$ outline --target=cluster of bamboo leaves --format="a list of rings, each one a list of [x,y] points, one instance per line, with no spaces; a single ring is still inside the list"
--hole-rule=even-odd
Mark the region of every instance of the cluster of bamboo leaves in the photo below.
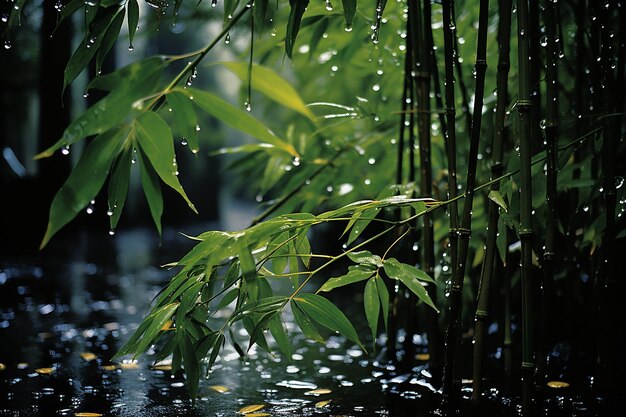
[[[382,328],[391,335],[403,319],[389,313],[405,291],[432,313],[440,306],[447,324],[444,391],[450,393],[458,382],[460,328],[469,327],[477,298],[475,367],[474,394],[480,397],[484,332],[489,310],[487,299],[495,264],[501,269],[519,256],[510,249],[511,242],[522,241],[522,270],[513,273],[526,304],[532,289],[529,270],[541,260],[548,285],[554,277],[555,233],[568,234],[582,222],[588,232],[577,235],[575,245],[588,253],[605,244],[602,235],[613,228],[615,211],[583,217],[589,206],[598,206],[610,188],[612,202],[624,199],[624,190],[608,187],[615,174],[599,176],[591,161],[598,159],[602,133],[611,128],[573,99],[570,114],[556,100],[556,57],[576,54],[564,41],[563,32],[585,31],[569,15],[556,20],[558,5],[545,5],[547,86],[542,86],[539,69],[528,66],[528,13],[526,1],[518,2],[513,21],[511,1],[500,1],[497,8],[487,2],[441,1],[441,6],[425,1],[326,1],[292,0],[284,2],[224,0],[219,12],[209,5],[146,0],[148,9],[135,0],[68,1],[59,7],[59,25],[78,13],[84,14],[84,37],[66,66],[64,84],[66,88],[95,60],[96,73],[87,87],[107,94],[74,120],[57,143],[37,156],[43,159],[88,138],[83,154],[53,201],[42,247],[106,188],[111,230],[116,228],[128,196],[132,169],[138,169],[150,212],[160,234],[163,209],[162,184],[175,190],[196,211],[179,180],[175,144],[182,138],[192,153],[201,155],[203,138],[197,127],[209,116],[253,140],[217,152],[235,158],[231,164],[267,203],[265,212],[248,228],[237,232],[209,231],[191,239],[199,241],[183,259],[170,265],[178,271],[155,301],[151,312],[118,355],[139,355],[155,344],[161,347],[156,360],[172,355],[175,369],[183,367],[193,396],[204,368],[208,372],[225,343],[231,343],[243,357],[253,344],[271,352],[276,347],[288,357],[292,350],[284,323],[290,313],[305,336],[323,343],[325,331],[337,332],[366,349],[349,319],[321,293],[352,284],[363,284],[364,313],[374,341]],[[222,31],[202,49],[182,54],[142,58],[110,74],[99,74],[105,59],[125,33],[131,50],[140,19],[166,19],[170,11],[173,17],[198,14],[223,21]],[[224,67],[242,80],[246,104],[253,112],[193,85],[195,77]],[[232,33],[251,37],[236,61],[205,64],[214,48]],[[341,229],[342,253],[314,253],[308,240],[319,226]],[[525,384],[532,382],[533,355],[528,326],[534,321],[524,316]],[[555,215],[556,188],[576,197],[569,219]],[[17,25],[26,0],[17,0],[3,36]],[[547,95],[546,120],[540,121],[536,98]],[[332,266],[348,259],[351,264],[343,274],[330,273]],[[510,313],[505,320],[505,343],[510,342]],[[283,77],[286,56],[296,72]],[[232,330],[242,326],[250,337],[245,341]],[[545,255],[539,248],[543,231],[547,234]],[[591,94],[590,105],[600,106],[603,99]],[[499,283],[504,292],[511,285],[510,276]],[[480,280],[467,278],[480,268]],[[541,215],[552,219],[543,227]],[[297,89],[285,80],[296,78]],[[408,247],[421,246],[418,255]],[[484,197],[476,192],[489,186]],[[437,346],[428,347],[435,358]],[[617,229],[612,238],[624,237]]]

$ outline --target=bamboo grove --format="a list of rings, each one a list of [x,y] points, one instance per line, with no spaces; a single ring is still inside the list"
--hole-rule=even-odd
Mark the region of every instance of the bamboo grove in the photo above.
[[[184,369],[193,398],[202,375],[219,359],[221,346],[230,342],[243,357],[253,345],[291,357],[291,341],[285,322],[291,319],[308,338],[322,343],[328,330],[411,370],[418,352],[411,335],[425,333],[432,383],[439,390],[445,411],[458,408],[464,380],[471,380],[471,403],[479,408],[488,387],[498,383],[517,395],[524,415],[531,415],[546,392],[548,380],[569,377],[551,373],[550,350],[564,337],[581,353],[581,372],[594,378],[588,388],[604,393],[619,390],[625,369],[618,362],[625,327],[619,257],[624,250],[626,197],[624,193],[624,93],[626,7],[619,1],[430,0],[324,1],[213,0],[210,5],[160,2],[102,0],[93,4],[72,0],[59,6],[59,25],[76,13],[85,13],[85,36],[66,66],[64,84],[68,89],[93,59],[99,69],[116,42],[133,44],[139,21],[156,23],[186,16],[222,22],[222,28],[201,50],[139,59],[111,74],[91,74],[88,88],[107,92],[103,99],[77,117],[57,143],[36,157],[55,157],[79,141],[90,138],[73,172],[52,202],[49,225],[41,246],[96,198],[108,205],[113,233],[129,193],[132,169],[140,171],[140,182],[159,233],[163,210],[162,183],[173,188],[195,209],[179,180],[176,153],[220,144],[198,128],[208,117],[253,140],[219,149],[212,157],[230,157],[232,172],[255,180],[244,186],[254,188],[265,210],[246,230],[209,231],[193,238],[197,243],[186,256],[171,265],[177,272],[153,303],[153,309],[118,355],[139,355],[155,343],[161,347],[158,359],[173,355],[174,367]],[[219,66],[240,78],[246,105],[232,104],[214,91],[193,84]],[[372,335],[360,335],[332,296],[349,284],[362,292],[364,316]],[[230,62],[209,62],[219,43],[239,37],[245,39]],[[2,34],[8,43],[28,2],[16,0]],[[319,247],[320,230],[340,243]],[[181,136],[187,149],[174,149]],[[247,330],[246,341],[233,329]]]

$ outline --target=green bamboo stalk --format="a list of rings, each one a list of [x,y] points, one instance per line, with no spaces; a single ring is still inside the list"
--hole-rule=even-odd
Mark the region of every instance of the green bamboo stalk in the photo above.
[[[450,294],[449,318],[446,337],[446,345],[443,392],[445,401],[451,401],[460,389],[460,382],[459,375],[454,375],[455,366],[458,360],[460,323],[462,302],[462,291],[471,231],[471,219],[475,182],[482,114],[485,76],[487,67],[486,55],[489,0],[480,0],[479,22],[475,70],[476,74],[476,84],[468,164],[466,191],[466,195],[459,232],[457,267],[454,273]]]
[[[529,1],[529,20],[528,24],[529,46],[529,55],[531,64],[530,69],[530,99],[532,104],[531,113],[531,131],[532,145],[531,152],[539,151],[543,146],[542,141],[543,136],[540,127],[540,114],[542,114],[541,103],[541,86],[540,88],[541,77],[542,61],[540,53],[540,24],[539,1]]]
[[[465,81],[463,70],[462,62],[460,59],[460,53],[458,45],[458,39],[456,29],[455,18],[456,14],[455,9],[455,2],[451,1],[451,15],[453,19],[452,23],[453,23],[452,29],[453,35],[454,49],[456,52],[454,60],[455,68],[458,78],[458,84],[462,102],[462,110],[466,123],[466,133],[470,136],[472,128],[472,115],[470,111],[469,96]]]
[[[532,207],[531,162],[531,119],[530,78],[529,43],[528,29],[529,13],[527,0],[517,0],[518,45],[519,89],[517,105],[519,120],[520,162],[520,219],[519,234],[521,242],[521,276],[522,298],[522,413],[525,417],[531,413],[533,397],[532,389],[533,385],[534,356],[533,345],[534,319],[533,315],[532,282]]]
[[[492,276],[494,268],[494,261],[497,250],[496,243],[498,228],[499,206],[491,199],[489,203],[488,230],[486,242],[486,250],[483,260],[480,282],[477,309],[475,315],[475,327],[473,372],[472,401],[474,405],[478,405],[482,389],[484,348],[488,314],[488,306]],[[498,178],[504,172],[503,155],[503,138],[506,109],[508,98],[508,75],[510,67],[510,40],[512,0],[499,1],[498,53],[497,94],[495,124],[491,170],[491,178]],[[497,192],[500,187],[500,183],[494,183],[490,189]]]

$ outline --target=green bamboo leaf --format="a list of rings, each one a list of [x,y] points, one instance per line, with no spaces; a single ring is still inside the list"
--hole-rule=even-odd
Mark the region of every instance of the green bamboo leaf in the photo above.
[[[250,300],[255,301],[258,299],[259,285],[257,279],[257,273],[256,264],[253,256],[251,253],[251,249],[243,239],[238,242],[238,257],[241,269],[242,276],[246,286],[246,291]]]
[[[421,300],[438,312],[439,311],[435,306],[422,283],[418,280],[418,276],[423,280],[434,282],[426,273],[410,265],[400,263],[393,258],[391,258],[384,263],[384,269],[388,276],[393,279],[399,280]],[[419,271],[416,274],[415,270]],[[429,279],[423,279],[425,277]]]
[[[181,299],[180,304],[177,311],[176,318],[176,323],[180,325],[185,322],[185,316],[191,313],[193,309],[198,301],[199,293],[201,289],[204,285],[204,282],[193,282],[193,280],[189,280],[191,285],[184,289]],[[178,296],[173,296],[174,299],[178,298]]]
[[[182,362],[185,373],[189,391],[192,401],[195,401],[198,389],[200,376],[199,372],[200,370],[200,362],[201,358],[197,358],[194,346],[194,341],[187,331],[180,331],[176,332],[181,335],[179,344],[181,350]]]
[[[288,57],[292,58],[293,49],[300,27],[302,17],[309,3],[309,0],[289,0],[290,6],[290,13],[286,30],[285,43],[285,50]]]
[[[311,256],[307,256],[312,253],[311,246],[308,238],[307,233],[310,228],[310,226],[303,228],[299,230],[298,235],[295,246],[296,246],[296,253],[299,254],[300,258],[302,262],[307,268],[310,267]]]
[[[85,0],[72,0],[63,6],[63,8],[59,11],[58,16],[58,21],[56,26],[55,31],[62,22],[66,19],[71,16],[79,9],[85,6]],[[25,0],[19,0],[23,2]]]
[[[129,43],[129,50],[133,50],[133,40],[138,26],[139,16],[139,8],[137,0],[129,0],[127,4],[127,19],[128,23]]]
[[[224,23],[227,23],[232,17],[235,13],[235,11],[237,8],[240,2],[240,0],[223,0],[224,6]]]
[[[147,158],[140,149],[137,153],[137,157],[139,160],[142,187],[147,200],[151,215],[160,236],[162,233],[161,219],[163,211],[163,201],[162,194],[157,174]]]
[[[375,271],[371,269],[358,266],[349,266],[349,272],[345,275],[338,277],[331,278],[327,281],[324,284],[319,290],[321,292],[327,292],[339,287],[340,287],[358,282],[363,281],[371,277],[375,274]]]
[[[389,293],[386,285],[383,279],[378,275],[374,278],[377,286],[378,294],[380,302],[382,309],[383,318],[385,329],[387,332],[389,309]]]
[[[297,91],[284,79],[270,68],[257,64],[253,64],[252,69],[252,88],[258,91],[282,106],[289,108],[302,114],[311,120],[315,121],[315,116],[304,103]],[[245,82],[248,80],[248,64],[244,62],[224,62],[223,65]]]
[[[201,362],[206,357],[215,344],[218,338],[219,333],[215,331],[207,333],[196,345],[196,349],[195,350],[197,359],[198,357]]]
[[[104,38],[96,56],[96,74],[101,74],[102,66],[106,57],[109,53],[113,47],[119,35],[124,19],[124,13],[121,12],[116,15],[111,24],[105,33]]]
[[[145,78],[149,78],[161,73],[167,64],[167,59],[163,56],[152,56],[132,63],[109,74],[99,76],[94,78],[88,85],[87,90],[94,89],[104,91],[119,91],[124,95],[128,95],[129,91],[135,86],[141,83]],[[147,88],[140,88],[137,93],[128,98],[134,100],[142,97]]]
[[[108,209],[107,213],[110,219],[110,223],[111,231],[115,229],[122,213],[126,198],[128,193],[130,178],[132,163],[132,149],[128,148],[120,154],[113,164],[113,168],[109,178],[108,189]]]
[[[176,89],[189,97],[197,105],[205,111],[226,124],[263,142],[273,145],[296,157],[300,156],[293,146],[280,139],[261,122],[249,114],[216,96],[207,92],[188,87],[185,89]]]
[[[269,325],[269,329],[283,355],[287,358],[291,358],[292,354],[292,346],[291,341],[288,336],[282,323],[280,313],[276,313],[270,320]]]
[[[508,211],[508,207],[506,202],[504,198],[500,193],[499,191],[495,190],[491,190],[488,195],[488,198],[494,202],[499,206],[505,211]]]
[[[101,1],[99,0],[90,0],[89,3],[85,5],[85,16],[84,14],[85,22],[85,28],[89,28],[96,17],[100,9],[100,5]]]
[[[380,256],[373,254],[365,249],[364,251],[351,252],[346,255],[353,261],[359,264],[370,265],[374,267],[383,267],[383,262]]]
[[[121,145],[122,139],[127,133],[126,129],[109,131],[95,138],[87,147],[69,177],[54,197],[50,209],[48,226],[39,248],[44,248],[54,234],[70,221],[94,199],[102,187],[108,175],[113,161],[116,156]]]
[[[171,319],[179,304],[178,302],[169,304],[158,309],[145,319],[144,320],[150,322],[137,344],[135,349],[133,351],[135,357],[147,350],[150,345],[155,341],[155,339],[167,321]]]
[[[320,41],[323,37],[328,27],[329,23],[329,18],[324,17],[316,24],[315,28],[312,32],[309,44],[309,59],[312,59],[315,55],[318,46]]]
[[[306,314],[313,320],[332,331],[338,332],[350,340],[356,343],[365,351],[366,350],[361,343],[356,331],[342,311],[337,308],[334,304],[325,298],[316,294],[305,293],[294,299]]]
[[[135,121],[136,136],[139,146],[144,153],[163,182],[179,193],[185,200],[191,209],[197,213],[196,208],[187,196],[180,183],[177,176],[178,174],[174,150],[172,133],[168,125],[157,113],[151,111],[142,114]]]
[[[322,337],[311,320],[307,315],[302,309],[296,300],[292,300],[290,304],[296,323],[300,328],[306,337],[314,341],[321,343],[325,342],[324,338]]]
[[[255,0],[254,4],[253,13],[254,22],[260,33],[262,33],[265,25],[267,13],[267,8],[269,0]]]
[[[211,354],[208,362],[207,369],[210,370],[215,362],[221,349],[224,344],[225,340],[225,337],[223,333],[221,333],[216,337],[215,342],[211,350]]]
[[[289,232],[286,232],[279,235],[270,242],[267,247],[267,253],[272,254],[271,263],[271,271],[278,275],[283,273],[287,266],[289,260],[290,250],[288,241],[290,236]]]
[[[190,150],[195,154],[199,152],[198,135],[196,128],[197,124],[197,117],[195,111],[191,102],[187,96],[177,91],[174,91],[166,95],[168,104],[171,109],[170,115],[173,117],[177,127],[186,143],[188,143]]]
[[[345,20],[347,29],[350,29],[352,26],[353,19],[356,12],[357,4],[356,0],[342,0],[343,7]]]
[[[106,32],[112,24],[116,17],[123,9],[123,7],[115,8],[111,8],[104,9],[101,16],[94,23],[84,38],[70,58],[64,72],[64,81],[63,90],[84,70],[100,48],[105,37]],[[87,8],[88,11],[93,8]]]
[[[214,312],[220,311],[232,303],[237,297],[239,292],[238,289],[233,289],[224,295],[216,306],[214,310]]]
[[[277,311],[271,311],[273,312],[266,313],[255,319],[251,319],[253,326],[248,325],[246,327],[249,332],[250,336],[249,344],[246,351],[249,352],[253,345],[257,344],[265,350],[269,352],[269,347],[265,338],[264,332],[267,330],[271,319],[277,315]],[[245,325],[245,319],[244,322]]]
[[[364,294],[364,307],[366,316],[372,335],[373,341],[376,340],[380,310],[380,303],[377,284],[376,283],[376,277],[371,277],[365,285]]]

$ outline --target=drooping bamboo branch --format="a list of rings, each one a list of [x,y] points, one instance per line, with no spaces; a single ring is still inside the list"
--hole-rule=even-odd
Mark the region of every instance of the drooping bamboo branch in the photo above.
[[[517,0],[519,89],[517,106],[518,110],[519,124],[520,158],[520,217],[519,234],[521,242],[521,277],[522,299],[522,413],[525,417],[531,413],[534,361],[533,338],[534,326],[532,289],[532,197],[531,174],[531,116],[530,85],[529,39],[528,32],[529,13],[527,0]]]
[[[486,55],[489,0],[480,0],[479,22],[475,70],[476,74],[476,84],[470,143],[466,188],[466,197],[464,202],[463,213],[459,229],[459,237],[456,270],[455,268],[450,294],[449,320],[447,328],[444,379],[444,401],[451,400],[460,387],[460,380],[454,375],[455,363],[460,348],[458,335],[460,330],[460,325],[462,301],[462,291],[471,230],[471,219],[475,182],[483,104],[484,85],[487,66]]]
[[[484,256],[481,274],[477,309],[475,315],[475,327],[473,369],[472,401],[476,406],[479,401],[482,389],[483,369],[483,362],[485,346],[485,338],[488,314],[488,306],[492,276],[494,271],[494,261],[496,253],[496,241],[498,229],[499,206],[491,199],[489,203],[488,226],[488,232],[486,242],[486,251]],[[511,14],[512,0],[499,1],[498,52],[497,95],[493,149],[491,167],[491,178],[498,178],[504,172],[503,155],[503,139],[506,110],[508,98],[508,75],[510,67],[510,61],[509,57],[510,49]],[[494,183],[490,190],[497,192],[500,187],[500,183]]]

